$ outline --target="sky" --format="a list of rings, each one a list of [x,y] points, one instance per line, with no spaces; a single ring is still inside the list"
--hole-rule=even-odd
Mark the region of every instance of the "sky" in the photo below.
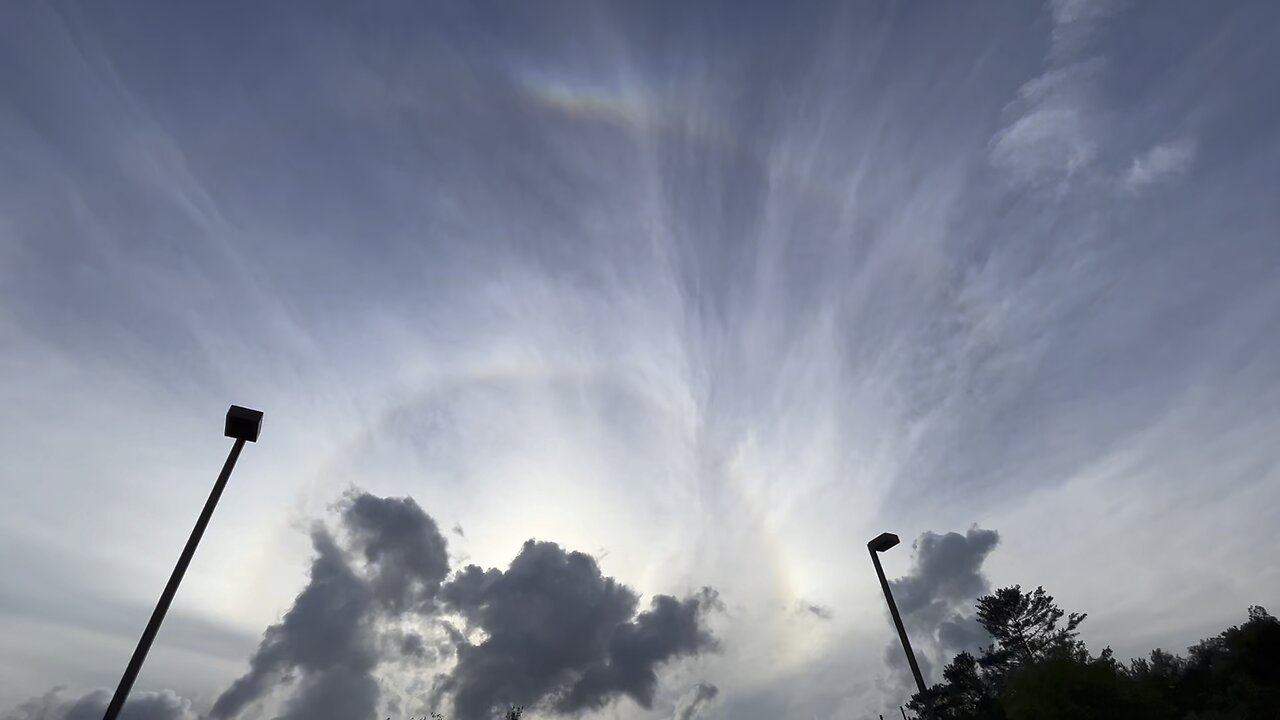
[[[136,720],[405,717],[435,709],[471,720],[506,702],[527,702],[541,718],[872,718],[908,699],[911,682],[864,545],[885,530],[904,540],[882,556],[927,675],[936,680],[949,655],[981,640],[970,618],[974,598],[999,586],[1045,587],[1067,611],[1088,612],[1081,639],[1126,658],[1189,645],[1280,599],[1273,520],[1280,494],[1280,136],[1280,4],[1058,0],[1041,3],[804,2],[220,2],[9,0],[0,6],[0,638],[0,717],[10,720],[99,718],[229,447],[220,423],[232,402],[266,412],[260,442],[247,446],[125,710]]]

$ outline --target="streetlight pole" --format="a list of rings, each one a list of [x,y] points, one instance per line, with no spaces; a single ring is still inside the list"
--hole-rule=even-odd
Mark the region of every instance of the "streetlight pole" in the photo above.
[[[926,707],[926,716],[933,718],[932,704],[916,659],[878,557],[878,552],[883,552],[899,544],[899,539],[895,534],[885,532],[868,542],[868,548],[881,586],[911,669],[917,688]]]
[[[246,442],[256,442],[259,435],[263,412],[232,405],[227,412],[224,433],[235,440],[222,469],[143,633],[104,715],[104,720],[116,720],[129,694],[174,597],[243,447]]]

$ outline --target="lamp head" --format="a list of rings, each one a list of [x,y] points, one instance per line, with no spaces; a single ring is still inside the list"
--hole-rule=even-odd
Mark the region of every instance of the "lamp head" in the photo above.
[[[884,552],[900,543],[898,536],[894,534],[885,532],[868,542],[868,548],[874,552]]]
[[[233,405],[227,411],[224,434],[228,437],[255,443],[259,435],[263,416],[263,412]]]

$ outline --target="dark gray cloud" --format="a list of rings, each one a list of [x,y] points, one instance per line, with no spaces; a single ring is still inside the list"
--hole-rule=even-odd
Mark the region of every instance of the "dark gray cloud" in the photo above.
[[[353,673],[369,675],[377,661],[369,626],[373,599],[369,585],[357,576],[348,559],[327,530],[317,527],[311,535],[316,556],[312,564],[309,582],[280,623],[268,628],[258,649],[251,658],[249,671],[222,693],[212,707],[213,718],[234,718],[248,705],[269,695],[274,688],[296,673],[304,675],[294,692],[295,701],[302,707],[310,705],[309,692],[318,687],[310,681],[313,676],[347,678]],[[375,689],[357,698],[367,703],[367,714],[373,712],[377,694]]]
[[[963,535],[951,531],[942,535],[926,531],[913,544],[913,565],[908,575],[891,581],[892,590],[900,611],[906,617],[929,612],[932,606],[939,603],[950,605],[971,600],[988,589],[988,582],[981,572],[981,566],[986,557],[999,543],[998,532],[973,527]]]
[[[892,673],[889,684],[892,691],[905,703],[905,698],[916,691],[905,652],[899,640],[895,639],[886,644],[883,650],[883,661],[891,669]],[[913,650],[915,651],[917,663],[926,682],[930,682],[933,669],[933,665],[928,656],[920,652],[919,644],[913,641]]]
[[[315,554],[308,583],[281,622],[268,628],[250,662],[250,669],[217,698],[211,713],[214,718],[234,718],[252,703],[272,695],[280,685],[290,688],[283,718],[371,717],[376,709],[380,691],[372,673],[381,659],[374,626],[375,619],[428,609],[448,570],[446,542],[432,519],[410,498],[379,498],[352,491],[341,502],[339,533],[318,525],[311,531]],[[406,637],[401,649],[411,655],[423,648]]]
[[[972,650],[990,641],[990,637],[974,617],[957,614],[950,618],[943,620],[939,626],[937,635],[938,647],[949,655],[958,653],[965,650]]]
[[[61,688],[55,688],[44,695],[26,702],[4,716],[3,720],[101,720],[111,697],[111,693],[104,689],[94,690],[74,700],[63,699]],[[189,701],[170,691],[133,692],[121,711],[120,720],[197,720],[198,716],[192,709]]]
[[[426,649],[421,636],[415,633],[405,633],[400,640],[400,652],[406,656],[421,657],[425,655]]]
[[[657,683],[656,668],[668,659],[718,648],[718,644],[701,623],[702,613],[719,602],[713,592],[705,591],[698,595],[682,599],[661,595],[653,597],[651,610],[642,613],[632,622],[617,627],[609,644],[607,656],[588,670],[558,707],[573,712],[601,707],[620,693],[629,696],[643,707],[650,708]]]
[[[506,571],[469,566],[442,588],[441,599],[486,636],[482,642],[459,646],[457,665],[438,688],[453,695],[455,715],[461,720],[475,720],[509,704],[544,705],[558,712],[574,713],[597,708],[624,694],[645,708],[651,705],[657,682],[656,670],[667,660],[716,648],[718,644],[702,622],[705,612],[718,606],[718,598],[710,589],[682,599],[664,595],[654,596],[648,609],[637,614],[638,594],[615,579],[603,576],[594,558],[581,552],[567,552],[554,543],[529,540]]]
[[[955,532],[940,534],[925,531],[913,544],[913,563],[908,575],[890,581],[890,586],[913,645],[925,681],[933,681],[933,667],[943,665],[958,651],[976,648],[987,640],[986,633],[973,619],[975,599],[991,587],[981,568],[986,558],[1000,542],[997,531],[981,529],[975,526],[962,535]],[[900,641],[896,637],[885,645],[884,658],[900,685],[909,689],[912,681]]]
[[[314,554],[307,583],[281,621],[267,629],[245,672],[216,699],[209,715],[217,719],[237,718],[264,700],[281,704],[280,720],[337,720],[375,715],[382,695],[376,672],[380,664],[395,657],[423,667],[455,654],[458,662],[436,685],[432,697],[452,696],[458,720],[474,720],[508,704],[542,704],[558,712],[573,713],[598,708],[623,695],[648,708],[654,699],[658,668],[668,660],[718,647],[703,621],[705,612],[720,605],[710,588],[682,599],[659,594],[640,612],[638,593],[613,578],[602,575],[594,557],[547,542],[528,541],[506,571],[468,566],[450,580],[446,542],[433,519],[410,498],[382,498],[354,490],[342,497],[334,527],[317,523],[310,531]],[[15,720],[74,720],[101,715],[106,699],[94,692],[70,704],[54,693],[23,706]],[[173,694],[142,695],[132,707],[140,720],[186,719],[190,705]],[[441,612],[457,612],[469,630],[481,630],[484,639],[475,644]],[[399,620],[417,621],[438,631],[431,637],[392,623]]]
[[[709,702],[718,696],[719,690],[717,686],[709,683],[698,683],[680,700],[676,707],[673,720],[693,720]]]
[[[366,494],[350,494],[342,518],[354,546],[362,553],[369,569],[375,596],[394,610],[400,611],[412,606],[421,607],[432,600],[449,571],[446,543],[435,522],[411,498],[380,498]]]
[[[335,666],[294,681],[297,686],[286,706],[284,714],[277,716],[277,720],[341,720],[345,718],[373,718],[380,693],[378,683],[370,671],[358,663],[352,663]]]

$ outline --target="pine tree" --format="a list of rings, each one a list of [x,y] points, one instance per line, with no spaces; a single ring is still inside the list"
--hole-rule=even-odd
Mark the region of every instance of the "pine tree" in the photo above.
[[[981,597],[977,604],[977,619],[996,644],[989,648],[984,659],[986,666],[1006,671],[1010,668],[1035,662],[1057,652],[1076,652],[1080,649],[1076,640],[1078,633],[1077,628],[1088,615],[1079,613],[1068,614],[1065,626],[1059,628],[1059,623],[1066,613],[1056,605],[1052,596],[1045,593],[1042,586],[1031,592],[1024,592],[1019,585],[998,589],[994,594]]]

